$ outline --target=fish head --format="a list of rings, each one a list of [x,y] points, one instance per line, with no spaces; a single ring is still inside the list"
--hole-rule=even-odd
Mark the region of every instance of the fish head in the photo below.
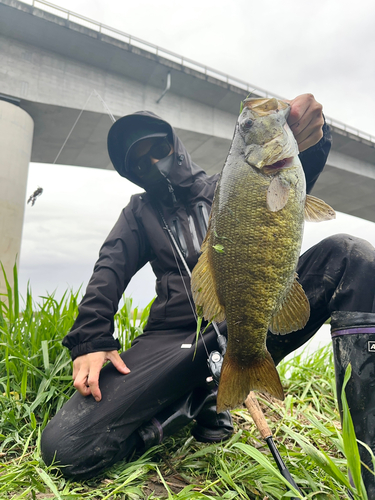
[[[291,160],[298,155],[298,145],[287,123],[287,119],[290,112],[290,105],[283,101],[273,98],[250,98],[243,102],[244,106],[238,120],[238,133],[242,136],[244,147],[244,154],[247,162],[252,166],[262,171],[265,175],[274,173],[282,168],[291,168],[294,162]]]

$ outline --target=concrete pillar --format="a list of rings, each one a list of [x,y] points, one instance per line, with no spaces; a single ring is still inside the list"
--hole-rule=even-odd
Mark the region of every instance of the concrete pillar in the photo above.
[[[0,100],[0,259],[5,269],[8,280],[13,287],[13,265],[19,262],[25,204],[28,170],[31,154],[34,124],[30,115],[16,105]],[[6,289],[3,275],[0,271],[0,293],[4,293]]]

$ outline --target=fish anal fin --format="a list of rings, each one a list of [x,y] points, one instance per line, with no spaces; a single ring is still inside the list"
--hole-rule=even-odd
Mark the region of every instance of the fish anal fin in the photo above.
[[[334,210],[330,206],[320,199],[310,195],[307,195],[305,205],[305,220],[311,222],[315,222],[326,221],[331,220],[336,218],[336,214]]]
[[[218,391],[217,402],[217,412],[219,413],[225,410],[237,407],[243,403],[251,390],[257,390],[261,392],[265,392],[281,400],[284,400],[284,393],[279,376],[272,358],[267,350],[263,359],[255,362],[246,367],[239,365],[227,352],[224,358],[221,373]]]
[[[208,256],[208,251],[209,239],[206,237],[201,247],[202,253],[192,273],[191,286],[192,293],[198,315],[203,316],[208,321],[214,320],[221,323],[225,318],[225,309],[220,303],[217,294],[210,263]]]
[[[303,328],[306,324],[310,315],[310,307],[309,302],[301,285],[298,283],[296,275],[292,286],[281,306],[274,315],[269,326],[270,331],[275,334],[286,334]]]
[[[290,185],[284,182],[279,176],[275,176],[272,180],[268,188],[267,193],[267,207],[271,212],[275,212],[279,211],[284,208],[287,203],[289,196],[290,189]]]

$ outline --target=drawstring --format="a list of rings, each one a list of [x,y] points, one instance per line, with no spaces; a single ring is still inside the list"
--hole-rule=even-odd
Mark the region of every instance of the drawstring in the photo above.
[[[166,178],[168,185],[168,190],[169,192],[172,197],[173,204],[176,205],[177,201],[173,187],[169,179],[166,176]]]
[[[178,204],[177,203],[177,200],[175,194],[174,189],[169,179],[164,172],[163,172],[159,170],[160,173],[164,178],[167,183],[168,190],[172,198],[173,204],[174,205]],[[160,210],[158,208],[158,210],[160,214]]]

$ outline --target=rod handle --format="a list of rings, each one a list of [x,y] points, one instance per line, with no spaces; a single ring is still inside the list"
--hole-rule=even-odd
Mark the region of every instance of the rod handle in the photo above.
[[[255,423],[257,428],[259,431],[263,439],[267,440],[266,439],[273,435],[267,423],[263,413],[260,407],[255,395],[252,390],[245,401],[245,404]]]

